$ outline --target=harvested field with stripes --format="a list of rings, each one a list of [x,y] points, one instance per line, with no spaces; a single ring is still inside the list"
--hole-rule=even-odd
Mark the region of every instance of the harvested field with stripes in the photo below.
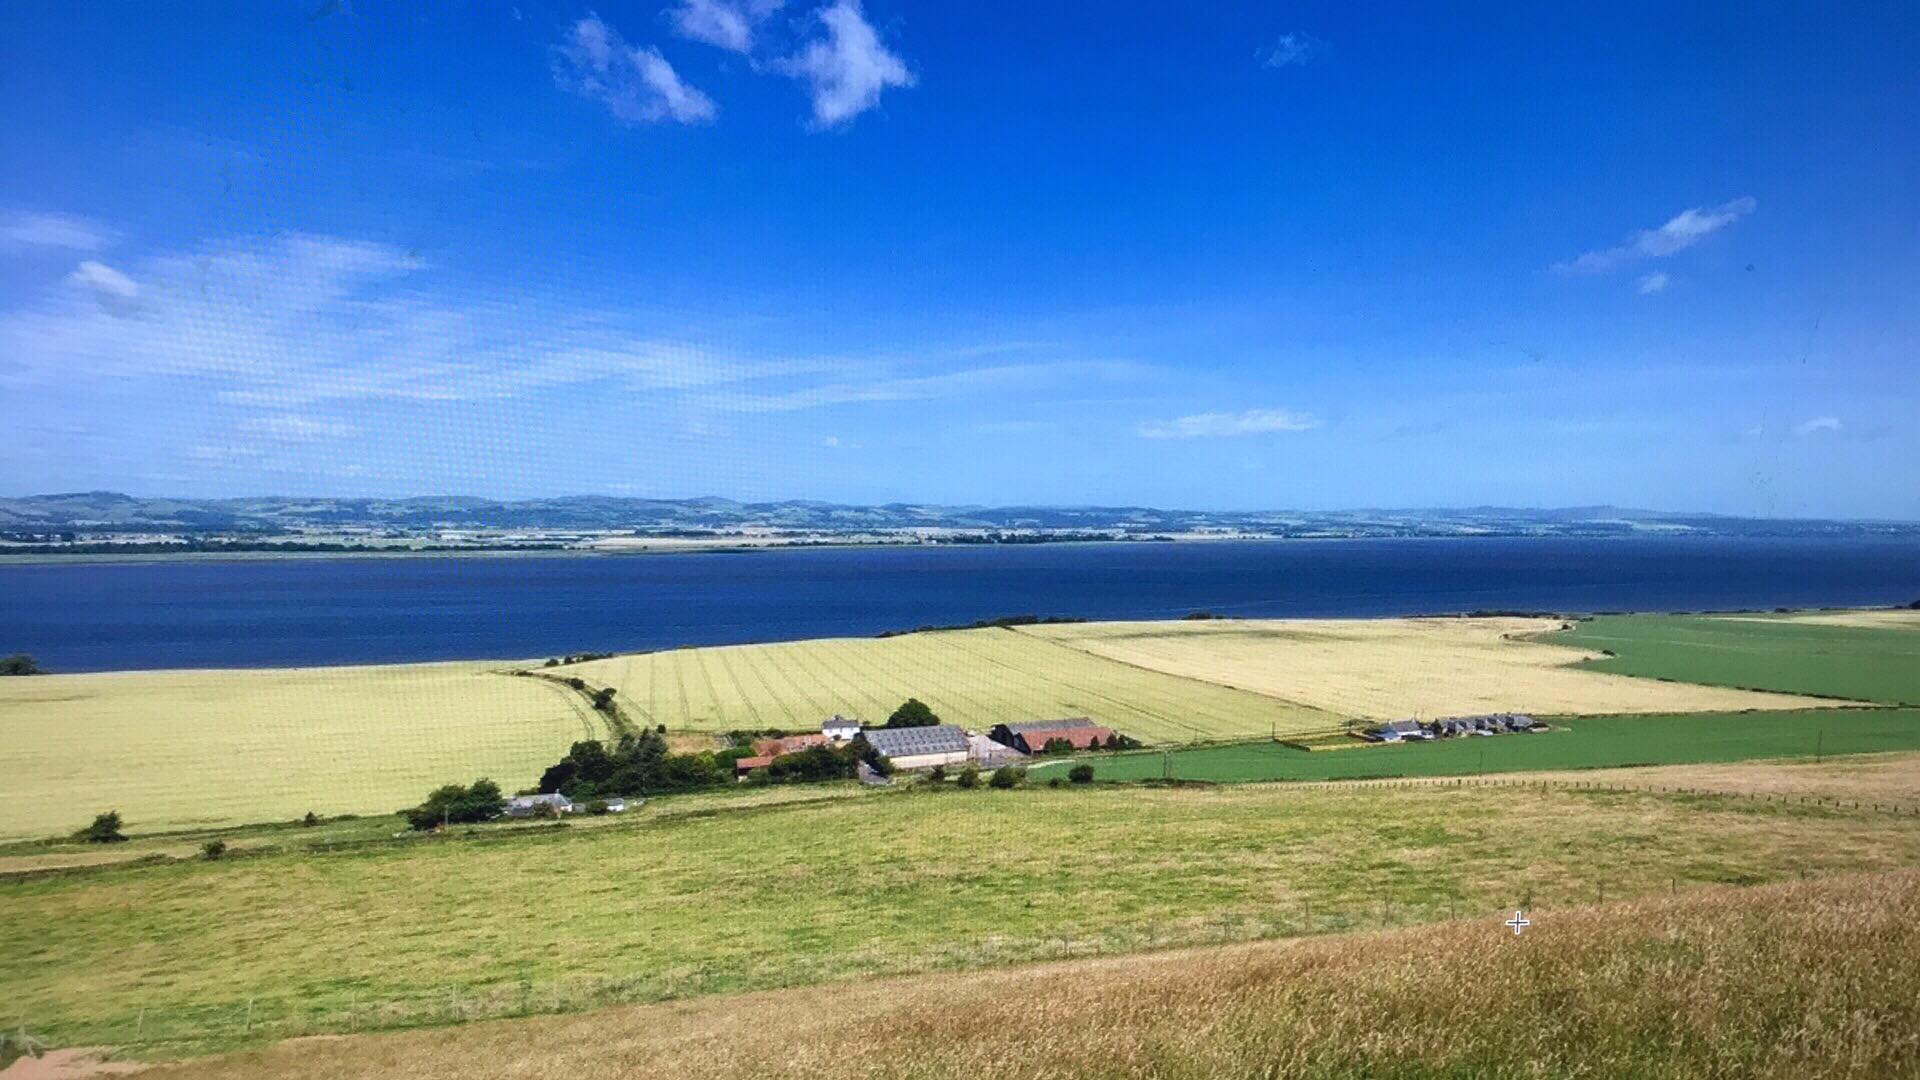
[[[1256,691],[1340,715],[1371,719],[1457,715],[1511,710],[1547,714],[1676,713],[1819,707],[1839,704],[1832,700],[1695,685],[1585,670],[1571,665],[1600,658],[1597,651],[1554,644],[1549,638],[1563,623],[1555,618],[1401,618],[1397,619],[1152,621],[1046,625],[1021,628],[1021,634],[1144,668]]]
[[[825,639],[790,643],[665,651],[586,662],[559,670],[619,690],[622,707],[636,720],[677,730],[811,729],[836,712],[876,725],[909,696],[925,700],[944,721],[982,730],[998,723],[1085,715],[1147,742],[1175,742],[1298,733],[1338,728],[1340,715],[1266,695],[1142,668],[1003,629],[928,632],[883,639]]]

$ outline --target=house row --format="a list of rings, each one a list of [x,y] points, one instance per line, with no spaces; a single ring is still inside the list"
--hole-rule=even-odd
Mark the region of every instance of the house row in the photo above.
[[[515,796],[507,800],[501,815],[513,819],[521,819],[544,816],[558,816],[586,811],[587,804],[575,802],[564,795],[553,793]],[[643,799],[614,796],[601,799],[609,813],[622,813],[643,803]]]
[[[1544,730],[1544,726],[1527,714],[1513,713],[1489,714],[1443,718],[1424,723],[1418,720],[1406,719],[1387,722],[1364,732],[1361,737],[1373,742],[1421,741],[1462,736],[1489,736],[1498,734]]]

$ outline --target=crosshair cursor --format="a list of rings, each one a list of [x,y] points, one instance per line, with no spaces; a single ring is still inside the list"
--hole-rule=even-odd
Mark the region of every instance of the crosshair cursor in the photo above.
[[[1526,918],[1521,910],[1516,910],[1512,919],[1505,921],[1504,925],[1511,927],[1515,936],[1520,936],[1524,929],[1532,925],[1531,921]]]

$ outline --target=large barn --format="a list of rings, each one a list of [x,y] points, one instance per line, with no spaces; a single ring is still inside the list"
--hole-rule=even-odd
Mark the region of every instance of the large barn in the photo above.
[[[996,725],[988,734],[994,741],[1027,754],[1039,753],[1049,742],[1057,740],[1067,742],[1076,750],[1085,750],[1097,743],[1104,745],[1114,736],[1113,729],[1098,724],[1086,717]]]
[[[896,768],[912,770],[938,766],[963,764],[968,761],[970,746],[964,729],[952,724],[909,728],[879,728],[866,730],[863,735],[873,749],[890,760]]]

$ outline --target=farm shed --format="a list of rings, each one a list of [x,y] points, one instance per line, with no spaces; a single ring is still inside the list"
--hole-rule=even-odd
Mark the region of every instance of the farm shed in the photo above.
[[[899,769],[918,769],[965,763],[969,757],[969,745],[966,732],[961,728],[950,724],[927,727],[871,730],[865,733],[865,737],[874,750],[886,757]]]
[[[1014,740],[1013,747],[1023,753],[1032,754],[1042,753],[1048,744],[1057,741],[1067,742],[1077,752],[1106,744],[1115,734],[1112,729],[1102,726],[1049,727],[1035,728],[1023,725],[1023,730],[1013,735]]]
[[[830,745],[832,741],[826,734],[804,734],[757,740],[753,743],[756,756],[775,757],[798,752],[814,747]]]
[[[1026,752],[1020,741],[1021,737],[1028,732],[1055,731],[1098,727],[1088,716],[996,725],[989,732],[989,737],[1003,745],[1016,748]]]

